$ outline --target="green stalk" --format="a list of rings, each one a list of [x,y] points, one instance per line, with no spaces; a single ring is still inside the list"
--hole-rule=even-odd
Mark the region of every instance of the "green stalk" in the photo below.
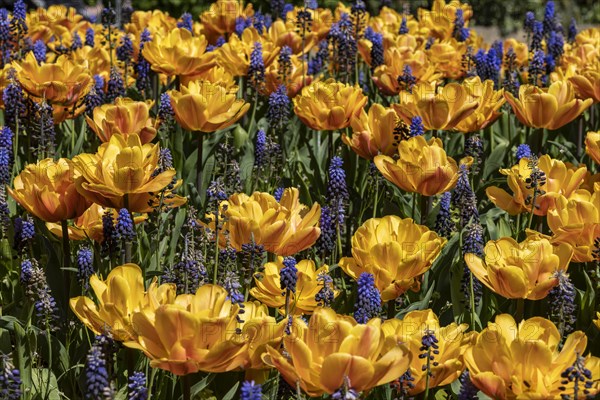
[[[191,400],[191,388],[189,379],[189,375],[183,375],[181,378],[183,400]]]
[[[67,220],[61,221],[62,233],[63,260],[63,274],[64,282],[66,293],[66,298],[70,300],[70,288],[71,284],[70,279],[71,255],[70,246],[70,242],[68,228],[68,224]]]
[[[375,178],[375,188],[373,212],[373,218],[376,218],[379,198],[378,199],[379,193],[379,180],[377,176]],[[414,212],[413,213],[413,219],[414,217]],[[414,210],[414,206],[413,209]]]
[[[215,218],[215,255],[214,257],[215,259],[213,275],[213,284],[217,284],[218,271],[219,259],[219,204],[217,199],[216,203],[217,203],[216,207]]]
[[[515,318],[517,322],[522,321],[524,317],[524,300],[523,298],[519,298],[518,300],[517,298],[516,307]]]
[[[203,194],[201,194],[203,181],[202,182],[203,162],[203,148],[204,136],[202,132],[198,131],[198,138],[197,151],[198,151],[196,171],[197,172],[196,183],[196,187],[201,199]]]
[[[474,288],[474,280],[472,272],[471,271],[469,275],[470,277],[470,300],[469,298],[471,317],[471,326],[472,330],[475,330],[475,319],[476,313],[475,309]]]
[[[424,398],[424,400],[429,400],[430,378],[430,374],[431,368],[430,364],[431,356],[431,349],[429,349],[427,353],[426,375]]]

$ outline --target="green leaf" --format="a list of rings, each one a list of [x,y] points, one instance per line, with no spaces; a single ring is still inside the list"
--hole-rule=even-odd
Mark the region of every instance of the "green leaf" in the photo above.
[[[32,370],[32,381],[31,392],[34,399],[55,400],[60,400],[60,393],[55,375],[46,368],[37,368]]]
[[[239,387],[240,382],[238,381],[225,395],[222,399],[223,400],[232,400],[234,397],[237,391],[238,385]]]
[[[508,146],[505,144],[499,144],[494,150],[485,160],[482,178],[485,179],[492,173],[506,166],[503,160],[506,155]]]

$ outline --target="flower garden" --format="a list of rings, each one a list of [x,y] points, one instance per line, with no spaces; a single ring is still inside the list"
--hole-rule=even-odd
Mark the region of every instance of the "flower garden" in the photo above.
[[[275,0],[266,8],[237,0],[218,0],[196,15],[106,7],[94,20],[64,6],[33,9],[20,0],[0,14],[0,400],[151,399],[310,399],[594,399],[600,388],[600,158],[600,27],[578,29],[576,20],[564,20],[553,0],[522,16],[524,35],[487,44],[473,27],[473,10],[466,2],[437,0],[413,13],[385,0],[375,9],[359,0],[326,7],[313,0],[298,5]]]

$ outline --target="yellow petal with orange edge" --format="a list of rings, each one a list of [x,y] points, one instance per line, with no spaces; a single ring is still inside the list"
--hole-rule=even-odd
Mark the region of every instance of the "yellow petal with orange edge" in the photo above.
[[[374,366],[370,361],[364,358],[345,353],[336,353],[330,355],[323,360],[320,380],[322,385],[328,393],[333,393],[343,386],[345,377],[349,380],[350,387],[357,391],[362,391],[368,388],[374,373]]]

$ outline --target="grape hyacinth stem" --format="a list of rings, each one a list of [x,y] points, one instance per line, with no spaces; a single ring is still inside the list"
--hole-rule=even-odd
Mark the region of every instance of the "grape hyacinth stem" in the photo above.
[[[68,224],[67,220],[61,221],[62,233],[63,259],[63,272],[64,282],[66,293],[66,298],[69,299],[70,297],[70,273],[71,261],[70,242],[69,237]]]

